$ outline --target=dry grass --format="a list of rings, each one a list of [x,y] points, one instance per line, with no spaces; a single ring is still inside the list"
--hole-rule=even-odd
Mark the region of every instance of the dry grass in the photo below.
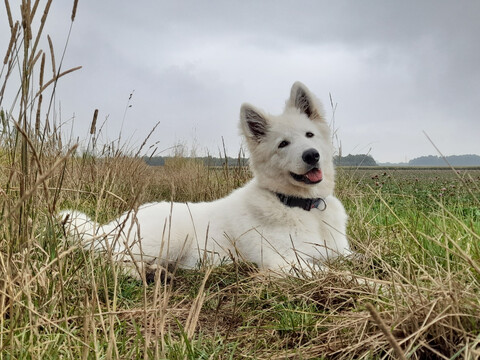
[[[0,359],[62,358],[75,359],[129,359],[140,358],[163,359],[317,359],[321,358],[352,359],[398,358],[425,359],[478,358],[480,354],[480,249],[480,224],[478,172],[468,171],[447,181],[432,173],[403,178],[402,173],[366,174],[362,170],[339,171],[337,192],[350,213],[349,238],[360,256],[331,262],[329,271],[317,273],[313,278],[270,278],[258,273],[253,266],[237,263],[194,271],[176,271],[171,281],[157,276],[156,282],[148,284],[129,278],[108,256],[100,257],[67,242],[55,214],[61,208],[78,208],[103,222],[138,204],[161,199],[183,201],[209,201],[223,196],[249,179],[250,175],[244,168],[213,169],[194,160],[178,157],[171,160],[162,168],[150,168],[140,159],[119,151],[118,145],[106,145],[100,157],[79,153],[74,146],[65,146],[52,120],[51,105],[56,83],[68,70],[61,73],[62,61],[55,61],[55,44],[49,44],[53,70],[52,79],[44,83],[45,55],[37,48],[50,5],[22,1],[22,18],[15,22],[7,10],[12,35],[1,71],[0,197]],[[18,90],[19,98],[8,99],[3,96],[7,86]],[[92,123],[89,145],[96,146],[96,126]],[[32,19],[42,13],[39,29],[31,29]],[[75,0],[71,17],[73,23],[77,4]]]

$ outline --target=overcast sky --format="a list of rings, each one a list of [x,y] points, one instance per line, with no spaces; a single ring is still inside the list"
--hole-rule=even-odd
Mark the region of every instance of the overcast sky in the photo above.
[[[323,102],[328,120],[332,119],[329,93],[337,105],[335,126],[343,154],[369,153],[379,162],[401,162],[436,152],[423,133],[425,131],[445,155],[480,153],[480,1],[356,1],[152,1],[93,1],[79,0],[78,9],[62,69],[82,65],[83,69],[62,79],[57,90],[57,108],[61,108],[63,122],[75,117],[73,128],[76,135],[86,138],[94,109],[99,108],[99,122],[108,119],[104,128],[104,139],[116,139],[123,123],[122,137],[134,146],[140,144],[156,123],[161,122],[152,137],[160,151],[179,143],[195,146],[200,154],[206,152],[217,155],[224,138],[228,153],[235,156],[241,144],[238,128],[239,109],[243,102],[248,102],[274,114],[281,112],[293,82],[300,79]],[[53,1],[46,31],[52,38],[58,58],[63,50],[69,27],[72,1]],[[8,43],[8,23],[1,20],[0,44],[4,49]],[[7,19],[3,7],[0,19]]]

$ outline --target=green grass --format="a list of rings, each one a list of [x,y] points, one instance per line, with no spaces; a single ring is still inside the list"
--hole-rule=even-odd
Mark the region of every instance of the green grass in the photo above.
[[[52,61],[44,61],[34,39],[43,37],[40,27],[31,29],[31,13],[25,10],[16,31],[12,19],[12,45],[0,73],[0,85],[20,94],[21,100],[0,97],[0,272],[0,359],[275,359],[377,359],[398,357],[392,347],[392,340],[408,359],[474,358],[480,356],[480,192],[479,188],[480,170],[400,169],[389,168],[337,169],[337,191],[349,214],[348,236],[358,255],[329,263],[329,271],[319,272],[309,279],[291,277],[271,278],[259,274],[251,264],[227,264],[213,269],[201,268],[197,271],[176,270],[171,281],[161,278],[151,284],[133,279],[108,256],[100,257],[74,243],[67,242],[61,225],[55,214],[61,208],[78,208],[101,222],[114,218],[124,211],[149,200],[208,201],[222,197],[247,181],[251,174],[244,168],[210,168],[192,159],[176,157],[160,168],[150,168],[133,155],[139,150],[127,151],[115,143],[107,144],[101,157],[82,155],[72,146],[66,145],[51,121],[53,113],[44,104],[55,96],[54,84],[62,75],[56,67],[50,87],[42,87],[39,79]],[[88,139],[90,153],[98,135],[94,130]],[[41,3],[34,16],[39,17],[48,12]],[[377,314],[384,326],[372,318]]]

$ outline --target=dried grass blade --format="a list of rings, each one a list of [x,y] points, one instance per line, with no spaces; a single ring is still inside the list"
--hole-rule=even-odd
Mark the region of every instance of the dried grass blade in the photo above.
[[[375,322],[379,327],[386,337],[388,341],[400,359],[405,360],[406,360],[405,354],[403,352],[399,345],[378,313],[371,303],[367,303],[366,306],[367,309],[370,313]]]
[[[9,1],[7,0],[5,0],[5,5],[8,19],[10,28],[13,28],[13,21],[9,4]]]
[[[82,68],[82,66],[77,66],[79,67],[72,68],[61,73],[57,76],[48,81],[37,93],[36,96],[38,96],[50,85],[56,81],[60,78],[70,73],[78,70]]]
[[[198,292],[198,294],[193,303],[186,321],[185,327],[185,331],[188,339],[191,340],[195,331],[198,322],[201,309],[205,300],[205,289],[206,283],[213,269],[211,266],[205,273],[204,278]]]
[[[49,43],[49,47],[51,55],[52,68],[53,76],[54,78],[56,75],[56,70],[55,57],[54,53],[53,44],[51,39],[49,35],[47,35],[48,43]]]
[[[96,125],[98,114],[98,109],[95,109],[91,125],[90,132],[91,135],[95,134],[96,129]]]
[[[11,36],[7,51],[3,62],[5,66],[8,62],[8,60],[10,56],[13,45],[15,43],[19,26],[19,22],[17,21],[15,24],[15,26],[13,26],[11,32]]]
[[[38,5],[40,1],[41,0],[36,0],[32,8],[31,13],[31,18],[33,19],[35,15],[36,11],[38,7]]]
[[[72,11],[71,19],[72,23],[75,19],[77,9],[78,1],[79,0],[74,0],[74,3]]]
[[[48,0],[48,1],[45,7],[44,12],[41,19],[39,28],[37,32],[37,34],[33,48],[32,54],[33,53],[35,53],[37,47],[41,37],[43,30],[48,14],[51,4],[53,0]]]

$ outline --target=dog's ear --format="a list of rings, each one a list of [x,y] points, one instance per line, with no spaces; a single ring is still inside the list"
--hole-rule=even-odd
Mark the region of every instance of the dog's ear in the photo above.
[[[297,108],[302,113],[312,120],[323,120],[321,113],[321,109],[319,105],[314,97],[305,85],[298,81],[293,84],[291,91],[290,98],[287,103],[287,105]]]
[[[246,137],[254,140],[257,142],[259,142],[264,138],[268,131],[269,126],[268,121],[266,117],[263,112],[257,109],[249,104],[242,104],[240,114],[241,126],[243,131]]]

